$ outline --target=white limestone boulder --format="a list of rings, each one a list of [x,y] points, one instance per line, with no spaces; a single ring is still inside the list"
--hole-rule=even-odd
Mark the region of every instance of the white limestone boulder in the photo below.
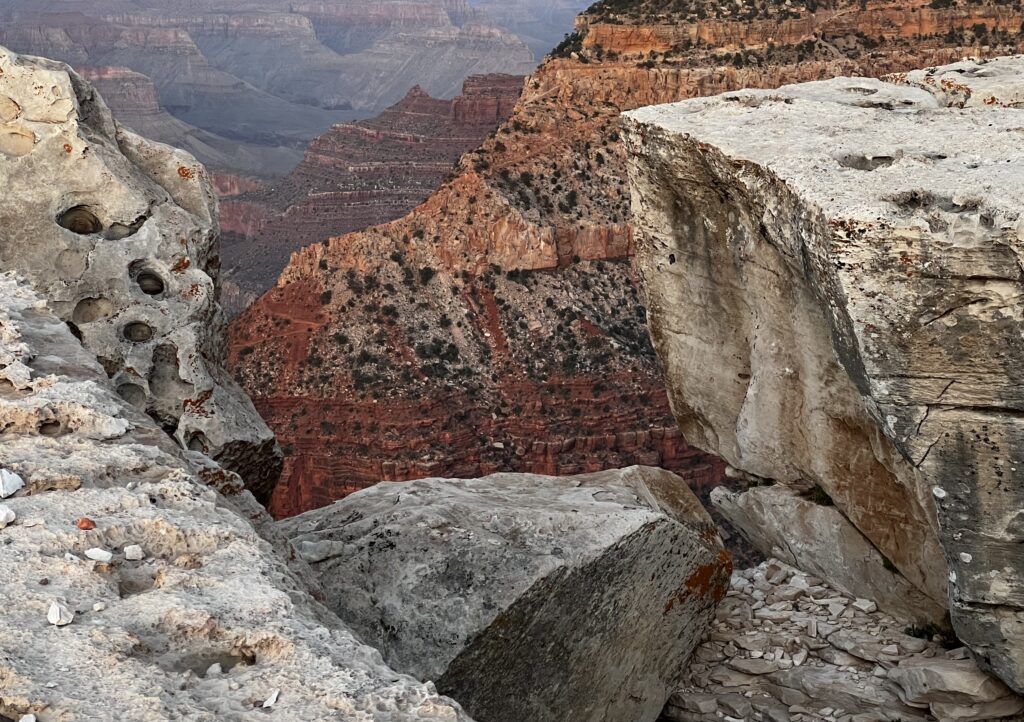
[[[672,406],[687,438],[751,475],[784,483],[819,484],[841,512],[915,588],[938,604],[948,604],[959,636],[1013,688],[1024,692],[1024,347],[1022,339],[1024,223],[1020,201],[1024,188],[1019,96],[1024,85],[1024,59],[1012,58],[927,71],[939,81],[902,84],[848,78],[763,91],[743,91],[625,114],[640,276],[646,293],[653,342],[666,368]],[[962,103],[945,92],[955,74],[964,88],[981,82],[994,101]]]
[[[680,478],[661,469],[635,468],[559,478],[503,473],[473,480],[437,479],[378,484],[326,507],[279,523],[323,585],[328,605],[397,669],[436,683],[439,690],[459,701],[473,716],[490,722],[653,721],[658,717],[694,646],[699,642],[728,583],[731,564],[709,517]]]
[[[215,198],[206,171],[187,153],[150,142],[115,124],[106,105],[89,84],[63,64],[16,55],[0,46],[0,253],[0,270],[16,270],[28,279],[98,360],[125,401],[149,414],[184,447],[205,453],[241,474],[259,498],[268,498],[282,461],[272,434],[223,367],[225,345],[219,297],[219,233]],[[24,382],[18,366],[8,365],[8,381],[17,385]],[[46,433],[59,434],[66,430],[49,424]]]

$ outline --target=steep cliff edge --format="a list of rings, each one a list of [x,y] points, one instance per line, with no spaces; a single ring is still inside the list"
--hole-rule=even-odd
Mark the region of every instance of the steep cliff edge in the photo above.
[[[699,484],[714,484],[722,467],[689,447],[676,431],[629,267],[633,246],[617,115],[623,110],[750,86],[765,87],[844,74],[874,75],[952,61],[968,54],[1011,52],[1020,46],[1021,9],[992,2],[955,2],[934,10],[926,0],[900,3],[867,1],[780,5],[746,2],[724,8],[705,2],[601,3],[579,19],[577,30],[530,79],[511,119],[479,149],[463,157],[456,176],[404,219],[296,252],[275,288],[232,324],[232,366],[289,452],[284,481],[272,509],[287,515],[326,503],[376,479],[480,475],[499,470],[570,473],[636,463],[666,466]]]
[[[280,455],[271,433],[242,391],[224,371],[224,319],[218,303],[219,258],[216,204],[206,172],[189,154],[147,141],[115,125],[107,105],[82,78],[61,64],[39,60],[26,60],[0,47],[0,200],[0,267],[24,274],[100,362],[123,399],[149,414],[183,446],[207,454],[243,475],[258,498],[268,497],[280,470]],[[47,432],[57,436],[67,430],[57,423]]]
[[[152,319],[162,342],[181,341],[183,371],[159,376],[165,386],[195,381],[212,368],[220,338],[212,317],[214,282],[198,270],[215,251],[208,187],[190,157],[115,131],[107,109],[82,80],[60,64],[0,51],[0,181],[6,191],[0,209],[0,430],[0,609],[0,720],[265,720],[268,714],[310,722],[334,718],[383,722],[470,722],[460,708],[427,685],[393,671],[311,595],[308,568],[292,558],[261,507],[234,474],[165,433],[143,410],[155,403],[169,412],[183,400],[154,388],[127,393],[120,377],[130,369],[97,341],[104,335],[81,318],[67,320],[77,294],[91,282],[110,293],[85,306],[124,315],[122,320]],[[259,424],[239,393],[230,409],[223,408],[229,386],[221,386],[191,409],[203,421],[181,418],[182,430],[201,424],[209,440],[235,434],[239,423]],[[184,297],[205,299],[201,305],[187,305],[172,274],[162,275],[163,251],[156,239],[169,235],[188,283]],[[55,219],[67,217],[65,203],[82,201],[83,193],[106,230],[106,238],[85,237],[92,217],[80,211],[62,229]],[[155,278],[132,275],[126,259],[142,259],[168,286],[163,299],[145,300]],[[127,211],[148,213],[144,226],[128,237],[109,233]],[[45,207],[49,223],[72,234],[62,251],[36,212]],[[121,303],[130,276],[141,292],[132,303]],[[75,258],[79,268],[71,278],[64,275]]]
[[[1021,416],[1023,219],[1019,203],[1024,168],[1017,143],[1024,86],[1024,58],[962,63],[894,77],[896,84],[864,79],[842,79],[763,92],[751,91],[631,112],[624,122],[629,146],[640,272],[647,295],[653,340],[664,363],[673,407],[686,436],[752,475],[798,488],[815,486],[811,497],[833,504],[881,554],[884,560],[933,601],[949,607],[954,628],[981,662],[1019,692],[1024,691],[1024,505],[1019,467],[1024,460]],[[752,520],[743,527],[754,540],[769,526],[749,504]],[[808,554],[819,557],[852,547],[825,540]]]

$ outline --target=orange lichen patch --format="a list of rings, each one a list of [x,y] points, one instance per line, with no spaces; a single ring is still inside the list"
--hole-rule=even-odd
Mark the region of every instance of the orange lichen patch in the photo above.
[[[182,257],[176,262],[172,268],[172,272],[177,273],[181,273],[191,266],[190,259],[186,257]]]
[[[67,153],[72,153],[73,149],[72,145],[66,142],[63,146],[63,150]]]
[[[207,390],[194,399],[185,399],[183,402],[183,408],[185,412],[190,412],[197,415],[209,415],[202,407],[212,396],[212,390]]]
[[[733,568],[732,556],[723,548],[718,554],[714,562],[699,567],[683,584],[677,592],[666,602],[664,613],[668,614],[674,608],[677,603],[682,604],[690,597],[694,595],[704,598],[712,596],[716,605],[724,598],[728,590],[729,582]]]
[[[191,169],[186,166],[179,166],[178,171],[177,170],[179,176],[184,179],[189,180],[193,179],[195,176],[195,172]]]
[[[95,529],[97,525],[94,521],[86,517],[82,517],[77,520],[76,525],[78,529],[87,531]]]

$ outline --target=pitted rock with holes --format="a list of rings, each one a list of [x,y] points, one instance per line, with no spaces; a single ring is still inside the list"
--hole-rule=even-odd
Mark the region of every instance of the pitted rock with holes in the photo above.
[[[62,63],[19,56],[0,47],[0,259],[0,267],[26,276],[102,365],[123,398],[152,417],[182,445],[203,452],[243,475],[257,497],[267,499],[280,470],[280,455],[272,434],[224,369],[223,318],[218,302],[218,231],[215,199],[206,172],[189,154],[147,141],[115,124],[107,107],[91,87]]]

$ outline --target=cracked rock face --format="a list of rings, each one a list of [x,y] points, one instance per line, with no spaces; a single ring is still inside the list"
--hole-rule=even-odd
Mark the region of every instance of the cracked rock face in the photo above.
[[[0,530],[0,604],[0,719],[113,720],[156,722],[161,720],[232,721],[278,719],[314,722],[333,718],[363,722],[470,722],[456,703],[437,695],[433,687],[388,669],[377,651],[361,643],[334,615],[314,601],[302,580],[305,565],[285,562],[267,515],[236,477],[198,453],[182,450],[144,414],[119,397],[103,369],[34,290],[8,273],[0,278],[0,469],[26,482],[3,502],[15,518]],[[39,430],[40,423],[60,424],[59,435]]]
[[[1024,692],[1024,469],[1024,344],[1021,337],[1024,163],[1019,150],[1024,59],[1012,58],[935,69],[887,81],[840,79],[767,91],[749,91],[636,111],[626,116],[640,267],[657,351],[665,363],[674,410],[687,438],[749,474],[786,483],[817,483],[868,541],[922,594],[949,606],[958,635],[1013,688]]]
[[[267,499],[280,470],[280,454],[272,435],[247,398],[222,369],[224,353],[222,313],[218,304],[218,235],[215,200],[205,171],[190,155],[143,139],[115,125],[105,104],[86,82],[61,63],[18,56],[0,47],[0,267],[26,276],[102,365],[121,398],[151,416],[184,447],[206,454],[243,475],[257,497]]]
[[[438,689],[458,700],[473,716],[490,722],[653,721],[658,717],[690,654],[703,635],[728,584],[731,563],[706,512],[679,477],[660,469],[634,467],[572,477],[498,474],[474,480],[435,479],[375,485],[324,508],[278,523],[322,583],[330,607],[397,669],[436,682]]]

